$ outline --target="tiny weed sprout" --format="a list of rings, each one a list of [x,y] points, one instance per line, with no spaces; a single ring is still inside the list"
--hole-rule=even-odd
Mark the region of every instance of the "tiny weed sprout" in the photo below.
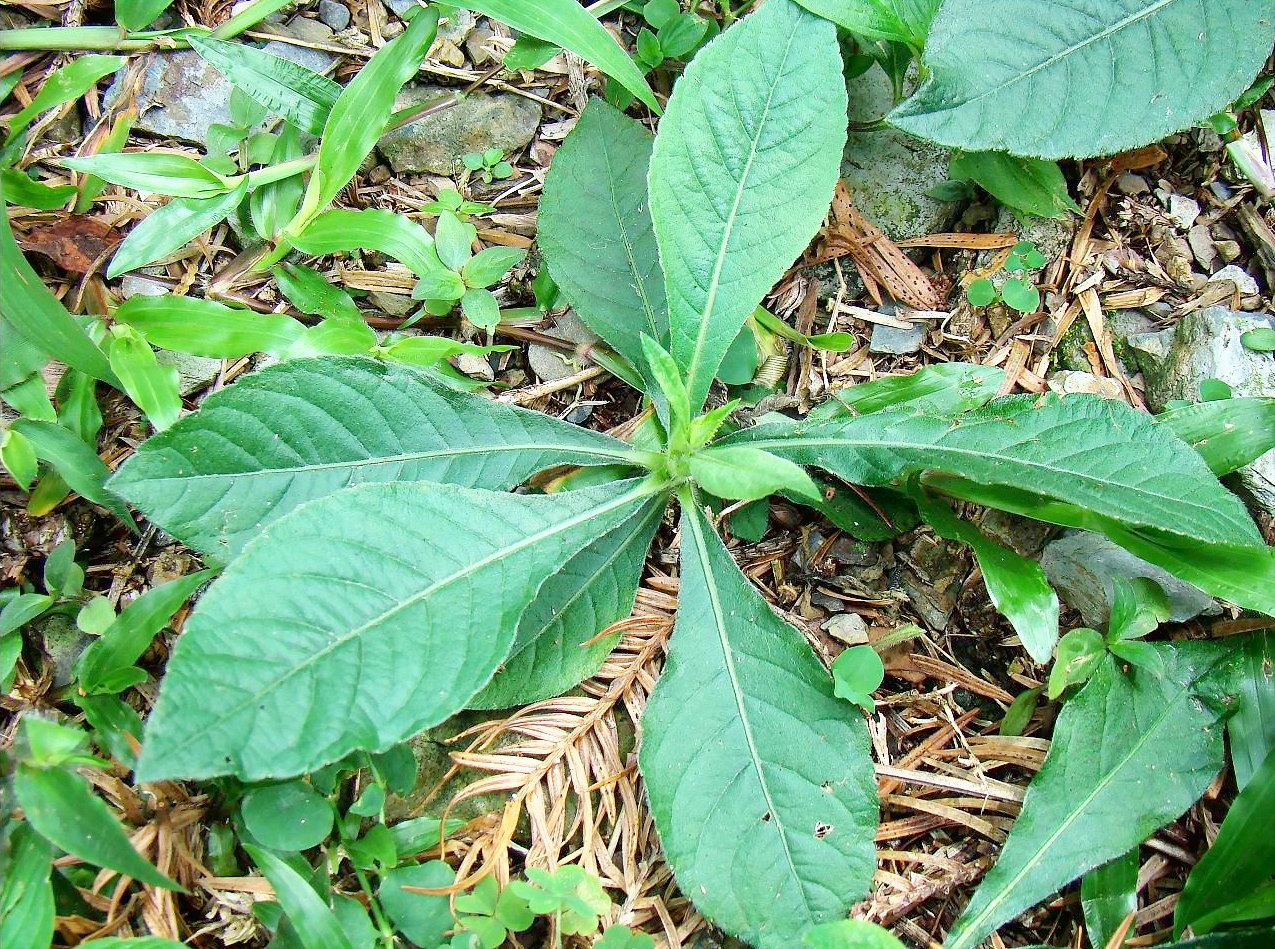
[[[122,68],[124,57],[86,54],[58,68],[10,119],[0,159],[0,197],[54,210],[99,194],[105,182],[172,198],[134,227],[109,258],[107,280],[164,260],[226,220],[245,242],[235,264],[191,293],[139,294],[78,314],[83,294],[53,295],[0,220],[4,349],[0,462],[40,515],[76,492],[134,530],[133,511],[209,565],[155,583],[131,600],[79,563],[72,540],[50,547],[40,579],[0,593],[0,677],[9,692],[43,624],[59,623],[86,643],[47,692],[31,692],[5,751],[0,923],[21,949],[81,938],[117,909],[130,879],[158,906],[184,887],[262,876],[251,924],[275,946],[309,949],[496,949],[505,944],[654,949],[633,904],[612,901],[610,855],[633,844],[626,836],[593,851],[515,844],[519,801],[502,811],[499,846],[459,849],[481,821],[394,809],[422,783],[411,739],[438,725],[471,735],[472,716],[568,696],[623,647],[653,545],[668,588],[668,624],[652,643],[633,751],[603,748],[609,770],[641,775],[643,833],[658,842],[678,889],[711,924],[756,949],[902,949],[890,931],[849,915],[877,881],[881,800],[874,754],[889,751],[887,675],[909,674],[897,647],[928,634],[911,624],[818,643],[735,562],[740,542],[760,543],[798,507],[857,541],[882,543],[917,527],[965,548],[1006,630],[1018,684],[979,725],[1037,769],[1025,790],[995,779],[951,785],[1004,807],[976,825],[1002,848],[944,938],[947,949],[975,949],[1007,923],[1079,881],[1078,915],[1093,946],[1119,946],[1138,917],[1139,847],[1202,800],[1215,807],[1229,760],[1236,794],[1210,848],[1150,920],[1183,949],[1250,949],[1275,939],[1271,640],[1259,614],[1275,615],[1275,554],[1241,499],[1219,481],[1275,448],[1275,398],[1237,397],[1218,379],[1157,415],[1090,394],[1019,393],[1005,369],[953,361],[850,385],[799,416],[765,409],[793,359],[854,350],[855,338],[809,319],[792,328],[766,302],[819,235],[838,189],[855,75],[879,62],[899,88],[920,80],[885,118],[897,128],[956,149],[942,196],[963,201],[980,188],[1024,218],[1075,213],[1059,158],[1117,153],[1258,101],[1253,81],[1275,40],[1275,16],[1248,0],[1194,4],[1157,0],[779,0],[737,5],[486,0],[465,4],[518,32],[503,67],[532,70],[566,47],[609,77],[602,97],[587,98],[543,172],[534,251],[481,242],[496,207],[465,198],[466,183],[515,175],[501,148],[462,155],[457,188],[422,185],[406,214],[339,202],[385,131],[421,117],[393,109],[456,5],[419,5],[344,85],[231,38],[283,5],[276,0],[242,3],[221,27],[147,31],[169,3],[120,0],[115,28],[44,28],[38,40],[125,52],[187,45],[237,89],[203,156],[177,149],[129,150],[127,122],[103,133],[105,148],[60,162],[85,178],[50,186],[20,168],[39,118]],[[567,306],[600,341],[589,354],[641,396],[642,417],[604,434],[491,397],[448,360],[511,351],[492,339]],[[1107,615],[1069,624],[1043,568],[970,514],[978,507],[1106,538],[1152,574],[1105,584]],[[964,288],[969,305],[1038,313],[1044,253],[1022,240]],[[322,270],[322,257],[366,252],[392,257],[409,313],[399,322],[368,321],[369,269]],[[188,407],[170,354],[270,360]],[[167,787],[164,833],[198,806],[204,850],[197,874],[141,827]],[[98,409],[99,381],[125,395],[153,432],[132,451],[98,455],[98,435],[118,423],[119,398]],[[1176,590],[1189,586],[1235,609],[1214,626],[1174,627]],[[623,8],[635,59],[597,19]],[[237,290],[251,273],[280,293],[262,304]],[[1253,355],[1275,350],[1271,329],[1253,328],[1241,340]],[[166,657],[152,709],[143,720],[135,693],[155,696],[154,655]],[[429,316],[462,338],[421,335],[410,324]],[[53,358],[67,369],[51,392],[42,372]],[[600,834],[583,807],[571,833]],[[34,43],[2,30],[0,49]],[[141,936],[142,949],[182,944]]]

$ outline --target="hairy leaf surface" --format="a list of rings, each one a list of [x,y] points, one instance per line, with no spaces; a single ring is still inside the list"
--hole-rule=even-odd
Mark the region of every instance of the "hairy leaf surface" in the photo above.
[[[520,620],[512,651],[490,681],[468,706],[472,708],[499,708],[525,704],[561,694],[595,673],[620,637],[617,632],[592,642],[597,633],[631,613],[649,545],[667,501],[657,496],[625,523],[588,545],[548,579]]]
[[[117,472],[110,487],[147,513],[150,519],[191,546],[223,558],[233,554],[266,525],[301,504],[357,483],[431,480],[492,489],[512,488],[536,471],[557,463],[610,464],[631,460],[631,450],[621,442],[542,415],[447,389],[411,367],[355,357],[293,360],[245,378],[206,399],[201,408],[145,444]]]
[[[983,485],[1001,485],[1055,498],[1125,523],[1203,542],[1266,549],[1243,505],[1219,484],[1197,452],[1146,416],[1121,404],[1089,396],[1046,397],[1016,396],[996,400],[960,418],[924,411],[893,410],[855,418],[820,420],[809,423],[768,422],[728,439],[731,443],[749,444],[802,464],[816,465],[854,484],[880,485],[922,471],[946,472]]]
[[[694,58],[677,83],[653,151],[650,174],[651,206],[669,302],[672,352],[687,375],[692,408],[701,406],[720,362],[748,316],[814,235],[831,201],[846,131],[846,102],[835,28],[789,0],[772,0],[718,36]]]
[[[305,773],[357,749],[383,751],[463,708],[508,653],[519,617],[545,579],[594,537],[626,521],[653,492],[630,481],[547,497],[526,497],[420,482],[362,485],[305,505],[263,531],[200,600],[177,644],[147,730],[137,769],[139,780],[233,774],[250,781]]]
[[[595,98],[589,102],[573,130],[556,153],[546,178],[538,219],[538,240],[551,275],[584,322],[613,348],[636,366],[644,364],[641,333],[666,345],[668,322],[664,283],[652,225],[647,186],[647,176],[654,138],[641,124]]]
[[[681,533],[683,565],[678,615],[665,668],[643,716],[640,764],[663,847],[683,891],[694,894],[696,907],[716,924],[759,948],[792,947],[809,925],[842,917],[870,885],[875,865],[873,835],[877,817],[876,790],[866,731],[860,712],[833,697],[831,678],[798,632],[780,619],[741,573],[701,512],[684,502]]]
[[[1161,677],[1136,668],[1126,675],[1109,655],[1078,695],[1062,708],[1045,763],[1030,785],[1019,816],[995,866],[988,873],[945,944],[950,949],[970,949],[994,929],[1089,870],[1128,851],[1190,807],[1218,773],[1224,761],[1222,730],[1224,678],[1215,671],[1229,651],[1213,643],[1154,643],[1165,670]]]
[[[1047,4],[1028,0],[945,0],[933,21],[924,57],[930,78],[888,117],[891,123],[911,133],[946,145],[975,150],[1002,150],[1022,155],[1056,158],[1109,154],[1148,143],[1208,118],[1242,93],[1262,66],[1275,40],[1275,13],[1270,4],[1248,0],[1063,0]]]

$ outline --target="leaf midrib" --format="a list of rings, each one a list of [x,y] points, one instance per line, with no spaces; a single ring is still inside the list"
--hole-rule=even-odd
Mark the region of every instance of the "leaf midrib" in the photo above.
[[[1120,31],[1133,25],[1175,2],[1177,0],[1156,0],[1153,4],[1129,16],[1080,42],[1071,45],[1031,68],[996,86],[967,99],[948,107],[944,111],[975,103],[1004,91],[1063,60],[1090,45],[1104,40]]]
[[[646,280],[638,267],[634,252],[633,242],[630,238],[625,216],[621,209],[619,195],[616,187],[617,179],[614,174],[607,174],[606,182],[625,255],[646,317],[649,333],[653,340],[663,343],[656,322],[655,312],[646,289]],[[602,144],[605,164],[610,169],[611,163],[610,141],[604,138]],[[649,193],[643,202],[649,204]]]
[[[384,610],[348,632],[335,638],[322,649],[289,668],[266,687],[256,691],[248,698],[238,703],[202,726],[199,733],[169,749],[167,756],[171,757],[174,752],[188,747],[205,736],[209,730],[225,722],[279,688],[291,678],[388,619],[434,594],[439,590],[471,575],[500,560],[513,556],[523,550],[641,498],[659,493],[663,487],[649,482],[644,482],[620,497],[550,526],[508,546],[502,547],[482,558],[438,580],[388,609]]]
[[[766,101],[757,127],[757,131],[749,145],[748,155],[723,232],[703,308],[699,314],[699,326],[687,374],[693,399],[703,401],[696,393],[700,387],[698,379],[703,370],[701,364],[703,349],[711,329],[720,334],[720,328],[710,326],[718,290],[739,209],[757,152],[760,140],[768,121],[774,94],[785,68],[798,27],[796,23],[791,30],[775,74],[776,78],[767,91]]]
[[[1100,793],[1104,792],[1115,778],[1157,733],[1164,722],[1179,710],[1181,698],[1209,671],[1205,670],[1185,683],[1181,683],[1172,698],[1130,749],[1119,761],[1070,812],[1068,816],[1052,834],[1038,847],[1035,855],[1029,858],[1023,866],[1001,889],[1001,895],[993,899],[977,914],[961,926],[948,945],[948,949],[966,949],[980,938],[971,939],[969,934],[978,932],[992,912],[1005,902],[1025,876],[1038,865],[1060,836],[1072,826]],[[1113,668],[1110,674],[1120,676],[1119,672]]]
[[[780,839],[791,878],[798,881],[797,891],[808,916],[812,913],[804,888],[800,884],[801,877],[796,867],[789,842],[787,829],[774,802],[752,730],[727,631],[723,622],[724,612],[710,558],[707,540],[704,534],[702,516],[690,492],[682,492],[680,497],[694,536],[705,578],[705,583],[712,610],[715,628],[721,647],[723,660],[748,750],[768,812],[772,815],[774,825]]]

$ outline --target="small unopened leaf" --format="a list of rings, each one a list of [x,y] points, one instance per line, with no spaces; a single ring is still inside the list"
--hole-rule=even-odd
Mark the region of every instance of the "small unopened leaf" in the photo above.
[[[1057,699],[1068,687],[1087,681],[1106,655],[1106,643],[1097,631],[1082,626],[1068,632],[1058,641],[1057,656],[1049,675],[1047,695],[1051,699]]]
[[[752,501],[780,491],[790,491],[813,500],[820,500],[822,496],[810,476],[798,464],[749,447],[709,447],[695,453],[690,460],[690,473],[695,482],[717,497]]]
[[[515,248],[497,246],[484,249],[467,261],[461,268],[461,275],[469,287],[488,287],[495,283],[525,257],[525,251]]]

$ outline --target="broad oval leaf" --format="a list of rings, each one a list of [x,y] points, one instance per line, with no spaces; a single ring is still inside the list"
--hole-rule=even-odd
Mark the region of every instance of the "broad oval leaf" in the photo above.
[[[789,0],[772,0],[728,29],[697,54],[678,81],[654,147],[650,173],[651,208],[669,302],[671,351],[686,374],[693,410],[702,405],[717,368],[748,316],[814,235],[830,203],[846,134],[846,99],[835,27]]]
[[[1161,677],[1136,669],[1125,676],[1114,659],[1108,656],[1078,695],[1064,706],[1056,725],[1048,756],[1027,791],[1022,810],[1001,853],[946,941],[947,949],[971,949],[996,928],[1092,868],[1122,855],[1192,806],[1224,764],[1222,729],[1224,683],[1217,667],[1227,659],[1229,649],[1210,643],[1156,643],[1165,671]]]
[[[933,21],[923,61],[930,75],[914,95],[891,113],[888,121],[910,133],[948,145],[974,150],[1000,150],[1047,159],[1109,154],[1148,143],[1208,118],[1244,92],[1267,58],[1275,38],[1275,18],[1269,4],[1247,0],[1072,0],[1065,3],[1040,3],[1035,0],[944,0]]]
[[[642,332],[663,345],[667,340],[668,318],[663,277],[650,214],[647,178],[654,138],[644,126],[598,99],[591,99],[571,133],[555,154],[546,177],[538,217],[538,241],[552,277],[586,325],[635,366],[643,366]]]
[[[545,579],[596,536],[621,524],[659,489],[627,482],[546,497],[527,497],[422,482],[361,485],[304,506],[263,531],[200,600],[177,644],[146,732],[137,769],[139,780],[233,774],[247,781],[302,774],[356,750],[383,751],[462,709],[507,655],[519,617]]]
[[[293,245],[304,253],[316,256],[359,249],[367,249],[379,251],[401,262],[419,276],[444,269],[434,248],[434,241],[428,231],[405,216],[376,208],[359,210],[333,209],[318,215],[301,232],[292,238]]]
[[[682,572],[678,615],[666,665],[642,718],[641,770],[664,851],[683,891],[694,894],[696,908],[715,924],[761,949],[790,949],[809,925],[839,918],[868,890],[875,867],[873,837],[877,819],[876,786],[862,714],[833,696],[832,681],[800,633],[779,619],[739,570],[705,518],[687,498],[682,514]]]
[[[905,43],[917,48],[924,45],[933,18],[940,0],[798,0],[803,7],[820,16],[828,19],[851,32],[868,38]]]
[[[451,390],[411,367],[358,357],[322,357],[294,360],[241,379],[235,385],[207,397],[200,409],[143,445],[118,471],[110,484],[167,531],[200,550],[223,558],[235,553],[262,528],[299,505],[357,483],[432,480],[492,489],[512,488],[538,470],[556,464],[632,464],[633,451],[622,442],[539,414]]]
[[[472,708],[499,708],[527,704],[565,692],[596,672],[621,636],[617,632],[593,641],[598,633],[631,614],[646,555],[666,503],[663,498],[656,497],[629,521],[585,547],[547,580],[521,618],[512,650],[492,679],[468,706]]]
[[[748,444],[803,464],[817,465],[852,483],[878,486],[924,470],[953,474],[973,482],[1017,488],[1070,503],[1133,527],[1150,528],[1205,543],[1265,549],[1260,535],[1239,500],[1220,485],[1196,452],[1141,412],[1097,397],[1077,395],[1062,397],[1014,396],[995,400],[982,408],[958,417],[922,410],[887,411],[855,418],[819,420],[809,423],[767,423],[728,439],[728,443]]]

